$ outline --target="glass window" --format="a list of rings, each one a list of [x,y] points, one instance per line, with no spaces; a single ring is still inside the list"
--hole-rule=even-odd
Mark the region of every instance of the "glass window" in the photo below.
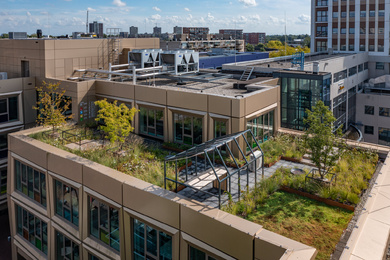
[[[333,12],[332,15],[333,18],[338,18],[338,12]]]
[[[217,259],[211,256],[207,253],[200,250],[194,247],[190,246],[189,247],[189,260],[215,260]]]
[[[355,28],[349,28],[349,34],[355,34]]]
[[[367,134],[373,135],[374,129],[374,127],[373,126],[369,126],[365,125],[364,128],[364,133]]]
[[[214,138],[221,137],[221,136],[225,136],[227,132],[226,131],[226,121],[224,121],[214,120]]]
[[[61,233],[57,231],[56,232],[56,259],[59,260],[76,260],[80,259],[80,252],[79,245],[74,242],[70,239]]]
[[[88,253],[88,260],[101,260],[101,259],[90,253]]]
[[[90,234],[116,250],[119,251],[120,249],[119,226],[119,217],[118,210],[107,205],[94,198],[89,197],[90,218]]]
[[[172,260],[172,238],[171,236],[148,225],[136,219],[133,219],[133,251],[134,259],[149,259]]]
[[[341,13],[341,18],[346,18],[347,16],[347,12],[343,11]]]
[[[375,10],[371,10],[370,12],[369,10],[369,16],[371,17],[375,17]]]
[[[358,67],[358,72],[362,72],[363,70],[363,64],[359,64]]]
[[[332,28],[332,34],[338,34],[338,28]]]
[[[360,17],[366,17],[366,11],[360,11]]]
[[[374,106],[365,106],[365,114],[372,115],[374,115]]]
[[[7,168],[4,168],[0,169],[0,195],[6,194],[7,188]]]
[[[379,127],[378,130],[378,142],[379,144],[388,145],[390,144],[390,130],[389,128],[385,128]]]
[[[349,14],[350,17],[355,17],[355,12],[354,11],[350,11]]]
[[[158,110],[142,107],[140,107],[140,118],[139,116],[140,124],[140,133],[143,134],[148,135],[162,139],[164,138],[164,114],[162,110]]]
[[[7,158],[8,154],[8,147],[7,134],[0,134],[0,159],[5,158]]]
[[[16,215],[17,229],[17,233],[45,254],[47,254],[47,223],[46,223],[28,211],[17,205],[16,206]]]
[[[4,123],[6,122],[18,120],[18,98],[16,95],[15,97],[11,97],[3,99],[0,99],[0,123]]]
[[[174,113],[174,142],[181,143],[189,145],[202,144],[202,118],[195,117]]]
[[[270,111],[270,112],[259,116],[253,119],[247,121],[247,129],[250,129],[258,142],[262,143],[268,140],[273,135],[274,111]],[[253,141],[251,137],[249,139],[248,137],[248,141],[252,146],[252,147],[256,146],[254,139]],[[249,147],[248,150],[249,152]]]
[[[383,10],[378,10],[378,16],[380,17],[384,17],[385,15],[385,11]]]
[[[55,213],[64,218],[78,227],[79,221],[79,211],[78,192],[75,188],[68,186],[57,180],[54,181],[55,195]]]
[[[384,70],[384,62],[376,62],[376,69],[380,70]]]
[[[341,34],[346,34],[346,28],[341,28]]]
[[[381,116],[390,117],[390,108],[380,107],[379,108],[379,116]]]
[[[327,11],[317,11],[317,22],[326,22],[327,20]]]
[[[15,181],[16,185],[16,189],[37,202],[46,207],[46,185],[45,178],[46,178],[45,174],[25,164],[15,160],[15,169],[16,175],[15,173],[16,179]]]
[[[348,76],[351,76],[356,74],[357,72],[357,67],[351,67],[353,68],[349,68],[348,72]]]

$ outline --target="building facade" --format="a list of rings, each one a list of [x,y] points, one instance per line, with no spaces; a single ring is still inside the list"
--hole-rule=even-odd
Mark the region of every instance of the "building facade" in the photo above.
[[[174,27],[173,28],[173,33],[176,34],[183,34],[183,27],[180,27],[176,26]]]
[[[156,37],[161,37],[162,31],[161,27],[159,27],[155,26],[154,28],[153,26],[153,36]]]
[[[261,43],[265,44],[266,42],[266,37],[265,39],[266,34],[264,33],[243,33],[243,38],[245,41],[245,43],[248,43],[253,45],[257,45],[257,44]]]
[[[189,39],[200,40],[207,38],[207,36],[209,33],[209,28],[207,27],[183,27],[183,34],[187,34]]]
[[[96,34],[98,38],[103,38],[104,34],[103,25],[103,23],[99,23],[96,21],[92,22],[94,23],[89,23],[89,31],[90,35],[92,33]]]
[[[129,37],[132,38],[137,38],[138,36],[138,27],[132,26],[129,28]]]
[[[219,32],[219,34],[227,35],[233,39],[243,39],[243,30],[241,29],[220,29]]]

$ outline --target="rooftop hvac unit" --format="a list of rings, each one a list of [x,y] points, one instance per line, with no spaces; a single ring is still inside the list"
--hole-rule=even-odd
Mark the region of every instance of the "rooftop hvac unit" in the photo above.
[[[162,49],[141,49],[139,50],[132,50],[132,51],[128,53],[128,64],[132,64],[138,68],[144,68],[156,66],[160,66],[160,54],[162,51]]]
[[[7,79],[7,72],[0,72],[0,80],[4,80]]]
[[[199,72],[199,53],[192,50],[178,50],[174,51],[165,51],[161,52],[161,65],[166,66],[168,71],[172,71],[176,75],[184,74],[190,72],[192,73]]]

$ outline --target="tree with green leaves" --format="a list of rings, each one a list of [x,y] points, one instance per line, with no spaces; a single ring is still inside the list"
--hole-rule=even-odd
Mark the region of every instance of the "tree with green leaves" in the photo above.
[[[254,50],[254,46],[251,44],[247,43],[245,47],[246,49],[246,51],[251,52],[255,51]]]
[[[107,139],[109,139],[111,143],[118,141],[121,146],[121,150],[126,138],[134,128],[131,125],[131,121],[133,120],[135,113],[139,111],[134,108],[129,109],[123,102],[119,106],[116,100],[112,103],[110,103],[105,99],[94,102],[99,108],[95,121],[103,121],[103,125],[99,126],[99,129],[103,131],[107,134]]]
[[[255,50],[257,50],[261,52],[264,52],[265,50],[265,44],[261,43],[259,43],[255,46]]]
[[[73,115],[65,115],[65,111],[69,109],[71,105],[71,100],[65,97],[65,89],[59,89],[60,82],[54,83],[46,83],[44,80],[42,86],[37,86],[36,89],[38,93],[38,99],[36,105],[32,108],[38,111],[38,115],[36,121],[38,125],[49,126],[53,127],[53,134],[60,125],[65,124],[67,119],[71,119]]]
[[[333,126],[336,120],[332,113],[329,109],[322,101],[318,101],[314,107],[312,107],[312,111],[306,109],[307,116],[304,120],[304,122],[307,126],[304,136],[305,143],[310,152],[309,153],[311,161],[316,165],[322,180],[327,175],[336,164],[345,149],[345,146],[341,138],[341,127],[334,132]]]

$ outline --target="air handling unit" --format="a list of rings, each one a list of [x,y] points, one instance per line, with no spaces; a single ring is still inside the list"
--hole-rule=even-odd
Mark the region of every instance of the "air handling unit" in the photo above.
[[[160,66],[160,53],[163,51],[160,49],[144,49],[140,50],[132,50],[132,51],[128,53],[128,62],[129,64],[137,67],[138,68],[146,68],[151,67]]]
[[[161,66],[163,66],[164,70],[171,72],[173,74],[177,75],[189,73],[194,73],[199,72],[199,53],[192,50],[177,50],[175,51],[164,51],[160,53],[161,61]]]

